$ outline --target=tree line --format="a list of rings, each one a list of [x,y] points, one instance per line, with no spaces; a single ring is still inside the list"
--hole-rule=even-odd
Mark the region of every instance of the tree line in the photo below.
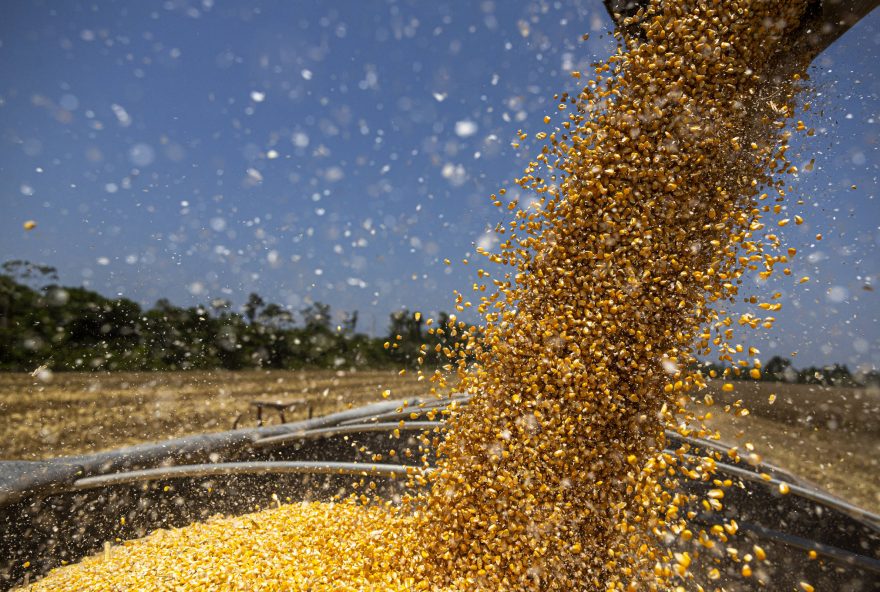
[[[773,356],[761,369],[761,381],[828,386],[845,386],[852,387],[867,386],[880,387],[880,372],[874,370],[853,374],[846,364],[835,363],[822,366],[816,366],[812,365],[801,369],[796,368],[790,359],[779,356]],[[747,372],[738,371],[732,367],[711,363],[702,367],[704,371],[714,371],[717,376],[725,376],[729,379],[752,380]]]
[[[9,261],[0,266],[0,371],[31,371],[43,365],[53,370],[159,370],[275,368],[281,369],[414,367],[419,361],[433,368],[449,361],[444,353],[464,344],[465,324],[458,322],[458,331],[450,331],[450,315],[441,312],[433,322],[405,309],[390,314],[387,335],[375,338],[357,331],[358,311],[344,314],[339,324],[333,324],[331,306],[316,301],[296,312],[251,293],[239,313],[228,300],[214,299],[210,304],[181,308],[162,298],[147,310],[128,298],[108,298],[82,287],[60,287],[56,268],[24,261]],[[835,364],[819,367],[795,368],[790,360],[775,355],[763,366],[761,380],[835,386],[880,386],[880,372],[852,374],[846,365]],[[723,377],[726,367],[707,363],[702,368]],[[729,379],[748,378],[748,374],[731,367],[726,369]]]
[[[372,337],[357,331],[358,312],[345,313],[341,322],[334,325],[330,306],[317,301],[296,312],[251,293],[241,312],[234,311],[230,302],[218,298],[209,304],[182,308],[163,298],[147,310],[128,298],[109,298],[85,288],[60,286],[55,268],[23,261],[9,261],[0,266],[0,371],[31,371],[43,365],[53,370],[160,370],[274,368],[365,368],[414,366],[420,361],[431,367],[447,362],[442,348],[452,348],[463,337],[448,329],[450,316],[441,312],[429,327],[429,320],[407,310],[391,313],[386,337]]]

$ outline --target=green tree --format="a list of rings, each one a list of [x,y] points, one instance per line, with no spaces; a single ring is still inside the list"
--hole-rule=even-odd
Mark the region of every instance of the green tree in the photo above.
[[[28,287],[33,291],[40,288],[48,281],[58,281],[57,269],[47,265],[36,264],[25,260],[13,260],[2,263],[0,277],[7,280],[0,282],[0,329],[7,327],[9,322],[13,297],[21,297],[21,293],[17,290],[17,286]],[[36,284],[34,287],[28,286],[32,283]]]
[[[301,312],[304,320],[306,333],[327,333],[331,332],[331,306],[317,301],[307,305]]]
[[[250,293],[247,301],[244,306],[244,310],[245,316],[251,324],[253,323],[257,317],[260,310],[265,304],[264,299],[255,292]]]
[[[228,299],[213,299],[209,306],[179,307],[163,298],[147,311],[127,298],[108,298],[82,287],[63,287],[53,283],[58,277],[53,267],[12,260],[0,268],[0,370],[31,370],[43,364],[57,370],[156,370],[214,368],[238,369],[252,367],[292,368],[309,367],[370,367],[416,363],[420,357],[427,364],[447,361],[436,351],[462,337],[448,328],[448,315],[440,314],[438,322],[426,331],[425,321],[406,310],[391,315],[390,338],[399,347],[385,350],[383,340],[357,333],[358,313],[343,314],[338,327],[332,326],[331,306],[318,302],[309,303],[301,312],[304,324],[297,327],[293,313],[281,305],[266,302],[256,293],[250,294],[241,314],[234,312]]]
[[[794,381],[797,377],[797,371],[793,368],[791,360],[777,356],[773,356],[764,367],[762,374],[762,380],[769,381]]]
[[[294,323],[294,317],[292,312],[277,304],[273,303],[268,303],[258,315],[259,322],[277,329],[283,329],[288,328]]]

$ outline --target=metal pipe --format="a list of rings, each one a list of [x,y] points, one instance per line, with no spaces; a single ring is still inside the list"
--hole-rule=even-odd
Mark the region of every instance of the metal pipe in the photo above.
[[[738,531],[751,532],[763,539],[772,541],[808,552],[813,551],[820,555],[837,562],[859,567],[880,574],[880,561],[869,556],[857,554],[812,540],[767,528],[754,523],[737,521]],[[717,525],[723,526],[723,523],[716,520],[711,520],[701,513],[694,518],[698,522],[709,527]]]
[[[814,0],[808,5],[803,22],[799,28],[792,36],[791,46],[787,51],[791,56],[809,63],[880,4],[877,0]]]
[[[256,447],[272,446],[293,441],[313,440],[343,435],[362,433],[373,433],[392,432],[396,429],[407,431],[419,430],[420,431],[427,431],[444,427],[442,423],[436,422],[409,421],[402,426],[397,422],[390,422],[363,424],[352,424],[335,426],[302,431],[288,434],[283,434],[272,436],[258,440],[252,444]]]
[[[426,469],[410,465],[370,464],[339,462],[289,461],[266,461],[264,462],[242,462],[207,464],[183,465],[99,475],[78,479],[72,485],[73,490],[86,490],[115,485],[142,483],[151,481],[236,475],[288,474],[307,474],[398,477],[407,476]]]
[[[466,405],[470,399],[470,395],[458,395],[447,399],[425,402],[413,405],[413,404],[384,413],[365,418],[366,421],[377,422],[395,420],[410,420],[412,414],[424,415],[432,411],[436,412],[444,410],[453,402],[460,406]],[[340,425],[350,425],[358,422],[358,419],[350,419],[340,422]]]
[[[875,528],[880,527],[880,516],[869,511],[823,493],[815,489],[775,478],[765,479],[759,472],[749,470],[723,463],[716,463],[716,471],[733,475],[745,481],[764,484],[771,489],[779,490],[779,486],[783,483],[788,486],[789,491],[788,495],[804,498],[825,506],[830,506],[844,514],[859,520],[869,522]],[[682,455],[689,460],[698,462],[700,457],[688,454]]]
[[[794,31],[786,44],[784,52],[773,69],[786,72],[807,66],[811,62],[841,36],[880,4],[880,0],[811,0],[808,4],[799,27]],[[626,24],[626,19],[635,16],[639,11],[649,6],[650,0],[603,0],[604,5],[611,18],[627,37],[640,36],[638,25]]]

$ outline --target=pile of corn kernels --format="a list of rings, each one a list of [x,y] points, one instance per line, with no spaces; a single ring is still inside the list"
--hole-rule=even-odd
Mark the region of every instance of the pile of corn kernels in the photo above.
[[[544,119],[550,130],[535,135],[545,146],[517,184],[539,195],[538,207],[518,209],[510,223],[497,227],[504,241],[479,275],[485,286],[477,286],[483,324],[476,328],[455,320],[440,331],[464,334],[466,342],[446,351],[472,403],[450,417],[437,471],[399,507],[382,503],[294,504],[256,514],[160,532],[48,575],[30,590],[365,590],[667,590],[686,585],[693,556],[669,551],[664,541],[676,536],[711,547],[736,533],[735,522],[713,532],[691,532],[686,521],[687,496],[678,493],[678,478],[712,479],[712,458],[692,465],[664,451],[664,428],[706,436],[692,402],[706,379],[694,366],[696,356],[714,352],[741,371],[760,377],[760,362],[734,359],[749,349],[732,343],[732,326],[771,328],[776,303],[756,303],[756,312],[731,319],[726,307],[738,298],[744,273],[766,277],[795,254],[781,251],[779,239],[765,221],[780,213],[786,190],[780,174],[795,172],[786,158],[786,121],[793,115],[794,85],[790,76],[771,84],[767,78],[787,35],[796,27],[805,3],[799,0],[655,1],[631,25],[636,31],[577,93],[557,96],[558,111]],[[720,482],[703,507],[719,511],[725,483]],[[444,374],[430,376],[443,390]],[[459,294],[458,308],[473,306]],[[492,199],[504,207],[503,191]]]

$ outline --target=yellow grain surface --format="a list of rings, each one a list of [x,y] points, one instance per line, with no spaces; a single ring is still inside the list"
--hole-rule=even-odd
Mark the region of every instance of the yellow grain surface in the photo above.
[[[258,591],[354,591],[367,589],[397,591],[413,590],[413,582],[405,579],[400,568],[406,561],[405,550],[412,547],[412,536],[396,513],[380,506],[365,507],[345,502],[336,504],[318,503],[296,503],[235,518],[216,517],[183,529],[159,530],[143,539],[118,544],[75,565],[57,569],[44,579],[30,587],[30,591],[181,591],[221,590]]]

